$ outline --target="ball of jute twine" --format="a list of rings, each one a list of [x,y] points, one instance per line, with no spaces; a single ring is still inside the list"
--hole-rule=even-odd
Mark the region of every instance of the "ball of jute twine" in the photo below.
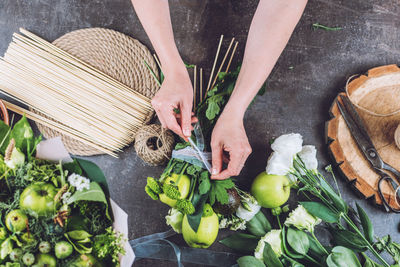
[[[175,143],[173,134],[168,130],[163,129],[160,125],[155,124],[152,124],[141,127],[135,135],[135,143],[134,147],[138,156],[151,165],[155,166],[164,164],[171,156],[173,148]]]

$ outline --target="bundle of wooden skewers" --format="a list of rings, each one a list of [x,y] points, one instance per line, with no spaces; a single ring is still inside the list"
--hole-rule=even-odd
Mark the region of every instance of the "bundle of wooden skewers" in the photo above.
[[[20,114],[25,114],[30,119],[110,155],[114,156],[132,141],[132,137],[138,128],[143,125],[148,116],[152,113],[150,99],[136,92],[127,86],[112,78],[28,31],[20,29],[21,34],[15,33],[4,57],[0,61],[0,90],[6,95],[31,109],[29,110],[5,101],[8,109]]]

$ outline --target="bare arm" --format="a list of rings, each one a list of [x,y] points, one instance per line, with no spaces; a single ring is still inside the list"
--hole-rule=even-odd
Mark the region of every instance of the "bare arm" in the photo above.
[[[149,37],[156,52],[160,59],[165,78],[161,88],[154,98],[152,99],[152,103],[163,126],[170,129],[182,137],[189,137],[191,134],[191,120],[193,120],[191,113],[193,94],[192,85],[186,68],[180,56],[174,40],[170,16],[169,5],[167,0],[132,0],[132,3],[139,18],[146,32]],[[182,118],[174,113],[173,108],[179,108]]]
[[[251,150],[243,125],[243,118],[247,108],[270,73],[288,41],[304,10],[307,0],[284,1],[268,0],[261,0],[251,23],[241,70],[233,92],[231,97],[219,119],[214,129],[212,139],[213,179],[223,179],[239,174]],[[223,151],[229,152],[229,160],[228,168],[221,172]],[[232,129],[228,135],[225,129]]]

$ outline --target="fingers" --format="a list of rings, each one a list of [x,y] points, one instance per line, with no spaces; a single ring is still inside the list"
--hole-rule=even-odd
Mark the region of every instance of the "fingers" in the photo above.
[[[228,165],[227,169],[217,174],[212,176],[212,179],[222,180],[230,177],[239,175],[247,159],[251,152],[251,150],[250,146],[243,146],[229,152],[230,159]]]
[[[212,176],[219,174],[221,172],[222,166],[223,150],[221,145],[217,144],[211,144],[212,154]]]
[[[192,108],[191,104],[183,103],[182,102],[180,106],[181,116],[181,130],[184,136],[188,138],[191,136],[191,132],[192,128],[191,124],[192,112],[191,110]]]

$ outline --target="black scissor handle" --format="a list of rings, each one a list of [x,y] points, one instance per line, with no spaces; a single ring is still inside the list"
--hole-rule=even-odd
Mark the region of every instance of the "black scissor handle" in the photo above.
[[[378,183],[378,191],[379,195],[381,198],[386,212],[391,212],[389,211],[396,213],[400,213],[400,209],[395,209],[390,206],[383,195],[381,188],[382,182],[387,181],[389,181],[395,192],[395,198],[399,197],[400,199],[400,190],[398,190],[400,185],[392,178],[391,177],[386,175],[381,177]]]

